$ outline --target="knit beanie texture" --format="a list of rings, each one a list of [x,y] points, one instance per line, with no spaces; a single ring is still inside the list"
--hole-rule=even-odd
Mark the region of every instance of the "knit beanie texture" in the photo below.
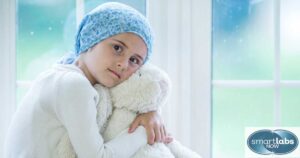
[[[152,52],[153,37],[151,28],[149,23],[147,19],[139,12],[133,8],[127,5],[121,3],[115,2],[109,2],[100,5],[85,15],[81,22],[77,31],[75,45],[75,51],[71,53],[62,59],[59,63],[66,64],[72,64],[80,54],[86,51],[98,43],[112,36],[122,33],[133,33],[137,35],[142,38],[145,43],[147,47],[147,55],[145,61],[147,61],[149,56]]]

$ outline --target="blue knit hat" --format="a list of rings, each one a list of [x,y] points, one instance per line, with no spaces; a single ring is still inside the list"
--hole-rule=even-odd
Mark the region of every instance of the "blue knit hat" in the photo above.
[[[83,19],[80,24],[76,35],[75,52],[71,53],[60,61],[60,63],[65,64],[72,64],[81,53],[86,51],[98,43],[105,39],[118,34],[128,32],[133,33],[137,35],[142,38],[145,43],[147,47],[147,54],[145,62],[149,59],[148,58],[152,51],[153,36],[150,25],[146,18],[139,12],[131,7],[124,4],[119,3],[115,2],[109,2],[98,6],[87,14]]]

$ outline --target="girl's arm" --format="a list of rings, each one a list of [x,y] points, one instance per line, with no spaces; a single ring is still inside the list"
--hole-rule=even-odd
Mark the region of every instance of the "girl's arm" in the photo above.
[[[166,131],[163,121],[161,117],[157,111],[153,111],[141,114],[140,114],[137,116],[130,126],[129,131],[130,134],[132,132],[140,125],[144,126],[146,130],[148,142],[148,144],[154,144],[154,142],[159,142],[170,143],[173,139]]]
[[[124,132],[117,137],[111,141],[104,144],[103,138],[99,133],[99,131],[96,119],[96,99],[94,99],[98,94],[90,84],[84,77],[79,74],[72,73],[68,73],[60,80],[60,84],[58,85],[57,98],[57,102],[55,110],[58,118],[62,123],[64,127],[67,131],[72,145],[75,151],[79,158],[97,158],[95,157],[108,158],[112,157],[117,158],[128,158],[132,156],[140,147],[146,144],[146,133],[144,128],[140,128],[132,134],[128,134],[127,132]]]

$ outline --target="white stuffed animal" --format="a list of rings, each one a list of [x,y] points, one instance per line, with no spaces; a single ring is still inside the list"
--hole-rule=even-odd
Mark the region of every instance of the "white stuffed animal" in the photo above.
[[[114,138],[121,132],[130,126],[133,121],[137,115],[137,113],[144,113],[155,110],[159,110],[165,103],[169,93],[171,84],[168,75],[157,67],[153,65],[149,64],[145,64],[135,73],[127,80],[122,83],[111,89],[111,94],[114,111],[108,121],[107,126],[103,134],[104,141],[108,141]],[[156,143],[152,145],[146,145],[138,150],[132,158],[201,158],[199,155],[182,145],[178,141],[174,140],[168,144],[160,143]]]
[[[168,76],[162,70],[152,65],[148,64],[143,66],[127,80],[115,87],[111,89],[110,94],[108,89],[100,85],[94,85],[95,89],[98,91],[99,95],[97,107],[97,121],[99,129],[99,133],[102,135],[105,142],[111,140],[128,127],[137,115],[137,113],[145,113],[149,111],[158,110],[166,102],[168,94],[170,90],[170,82]],[[138,150],[132,158],[201,158],[198,154],[185,147],[175,140],[168,144],[156,143],[152,145],[146,145]],[[59,142],[56,150],[57,150],[59,158],[75,158],[76,156],[67,134]],[[114,108],[112,113],[112,103]]]

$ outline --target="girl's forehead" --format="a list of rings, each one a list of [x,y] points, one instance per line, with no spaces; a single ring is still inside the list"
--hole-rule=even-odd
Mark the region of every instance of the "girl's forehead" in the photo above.
[[[118,42],[124,46],[125,48],[129,49],[134,52],[140,55],[146,54],[147,52],[147,48],[145,43],[142,38],[137,35],[133,33],[122,33],[113,36],[107,39],[113,41]]]
[[[122,33],[109,37],[112,38],[124,39],[139,40],[143,42],[143,39],[141,38],[137,35],[133,33],[127,32],[126,33]]]

